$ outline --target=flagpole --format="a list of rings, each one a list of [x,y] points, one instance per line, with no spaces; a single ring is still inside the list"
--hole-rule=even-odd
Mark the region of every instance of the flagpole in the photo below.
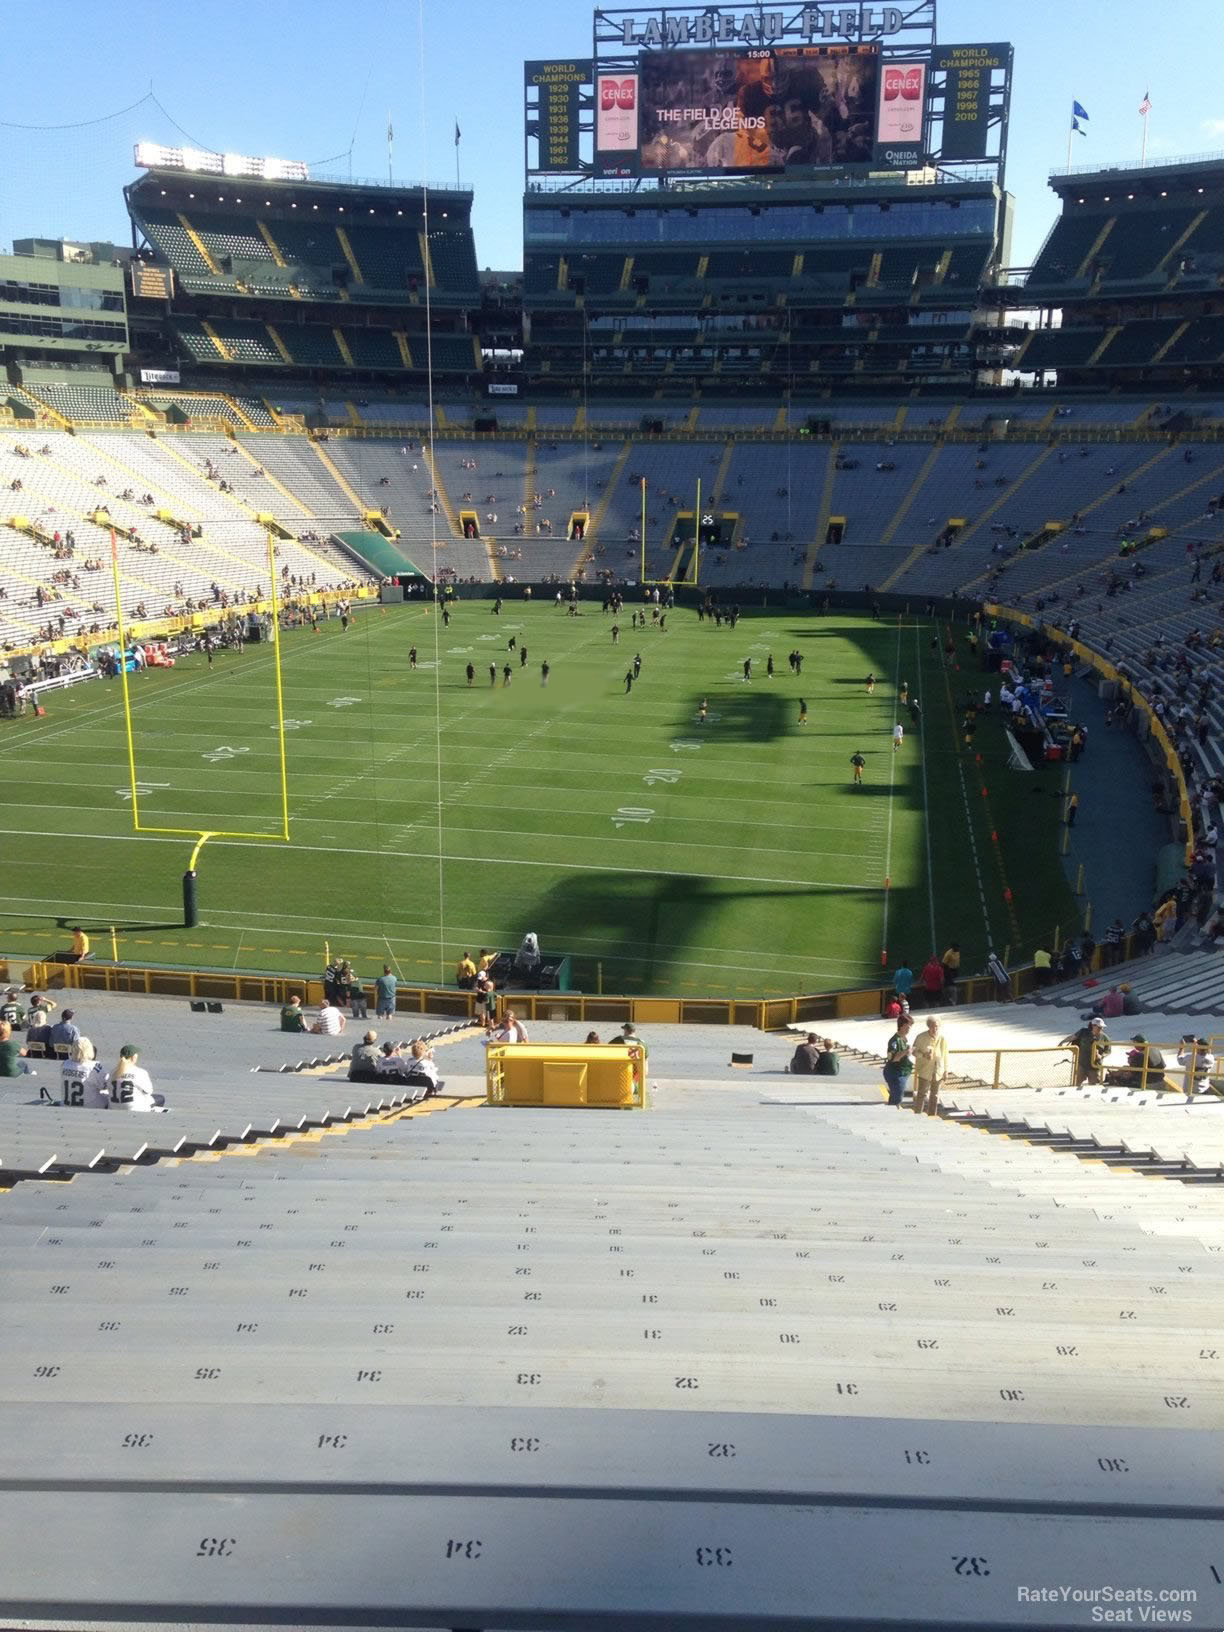
[[[461,190],[460,169],[460,154],[459,150],[460,142],[460,131],[456,118],[455,125],[455,142],[456,184],[457,190]]]
[[[387,134],[388,180],[389,187],[393,186],[393,127],[390,109],[388,113]]]
[[[1144,167],[1146,163],[1146,155],[1148,132],[1148,123],[1150,110],[1142,114],[1142,125],[1141,148],[1140,167]]]
[[[1067,142],[1066,170],[1069,174],[1071,167],[1072,145],[1074,130],[1074,117],[1073,116],[1069,124]]]

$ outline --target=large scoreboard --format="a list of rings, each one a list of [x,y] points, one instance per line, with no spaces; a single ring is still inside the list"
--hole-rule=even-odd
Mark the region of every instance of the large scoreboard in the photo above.
[[[939,46],[935,39],[935,0],[913,0],[907,7],[794,5],[784,11],[755,6],[709,6],[697,12],[667,6],[595,11],[592,56],[526,63],[525,167],[528,180],[551,176],[654,179],[885,170],[912,171],[925,166],[992,165],[1002,180],[1012,56],[1009,44]]]

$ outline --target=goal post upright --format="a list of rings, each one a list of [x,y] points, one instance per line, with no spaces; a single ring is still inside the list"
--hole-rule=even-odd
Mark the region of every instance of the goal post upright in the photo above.
[[[280,832],[209,829],[203,827],[155,826],[141,823],[135,748],[127,658],[128,642],[124,616],[116,532],[112,524],[110,532],[118,643],[118,654],[134,833],[185,836],[196,840],[182,883],[184,928],[193,928],[197,922],[197,862],[204,845],[213,838],[288,844],[290,836],[281,644],[273,533],[270,527],[264,531],[269,575],[269,598],[272,618],[272,643],[280,805]]]

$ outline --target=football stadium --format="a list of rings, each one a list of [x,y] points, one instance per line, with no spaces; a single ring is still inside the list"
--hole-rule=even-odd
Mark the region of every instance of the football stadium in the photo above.
[[[443,184],[398,180],[388,115],[386,176],[196,144],[152,94],[125,110],[179,146],[109,121],[0,127],[14,164],[44,129],[86,179],[116,153],[125,181],[56,236],[16,218],[0,261],[0,835],[0,1286],[5,1314],[0,1628],[842,1629],[1224,1625],[1224,1270],[1224,1000],[1216,855],[1224,775],[1224,155],[1149,151],[1146,92],[1138,157],[1082,163],[1091,116],[1079,100],[1044,198],[1009,189],[1009,137],[1039,72],[1018,46],[955,33],[918,5],[625,7],[570,16],[554,57],[522,58],[522,160],[486,156],[521,211],[521,263],[486,267],[480,182]],[[430,66],[423,4],[401,23],[424,111]],[[1031,253],[1013,248],[1041,208],[1053,222]]]

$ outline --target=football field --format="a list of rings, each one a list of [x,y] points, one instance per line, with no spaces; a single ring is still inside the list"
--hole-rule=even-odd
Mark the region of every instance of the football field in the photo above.
[[[31,960],[67,943],[61,925],[82,922],[107,959],[113,926],[123,962],[318,974],[326,941],[368,980],[387,962],[408,982],[450,981],[461,952],[512,947],[534,929],[545,952],[572,957],[574,986],[587,991],[754,997],[872,984],[903,955],[915,965],[956,939],[968,973],[980,969],[990,946],[1018,960],[1076,914],[1058,859],[1061,771],[1009,772],[1001,723],[984,719],[971,752],[959,741],[962,706],[998,678],[977,673],[961,627],[952,664],[941,657],[944,625],[846,614],[747,613],[732,631],[679,606],[657,627],[634,628],[587,601],[576,619],[549,603],[459,601],[447,628],[424,606],[381,609],[282,639],[291,842],[213,838],[199,858],[199,926],[181,927],[181,881],[192,839],[133,831],[122,695],[117,680],[50,694],[45,717],[0,724],[5,882],[0,951]],[[145,826],[276,833],[280,824],[279,731],[271,648],[255,646],[130,677],[140,819]],[[922,706],[919,725],[899,699],[902,680]],[[850,757],[860,750],[866,762],[862,787],[853,787]],[[891,732],[900,719],[906,739],[894,754]]]

